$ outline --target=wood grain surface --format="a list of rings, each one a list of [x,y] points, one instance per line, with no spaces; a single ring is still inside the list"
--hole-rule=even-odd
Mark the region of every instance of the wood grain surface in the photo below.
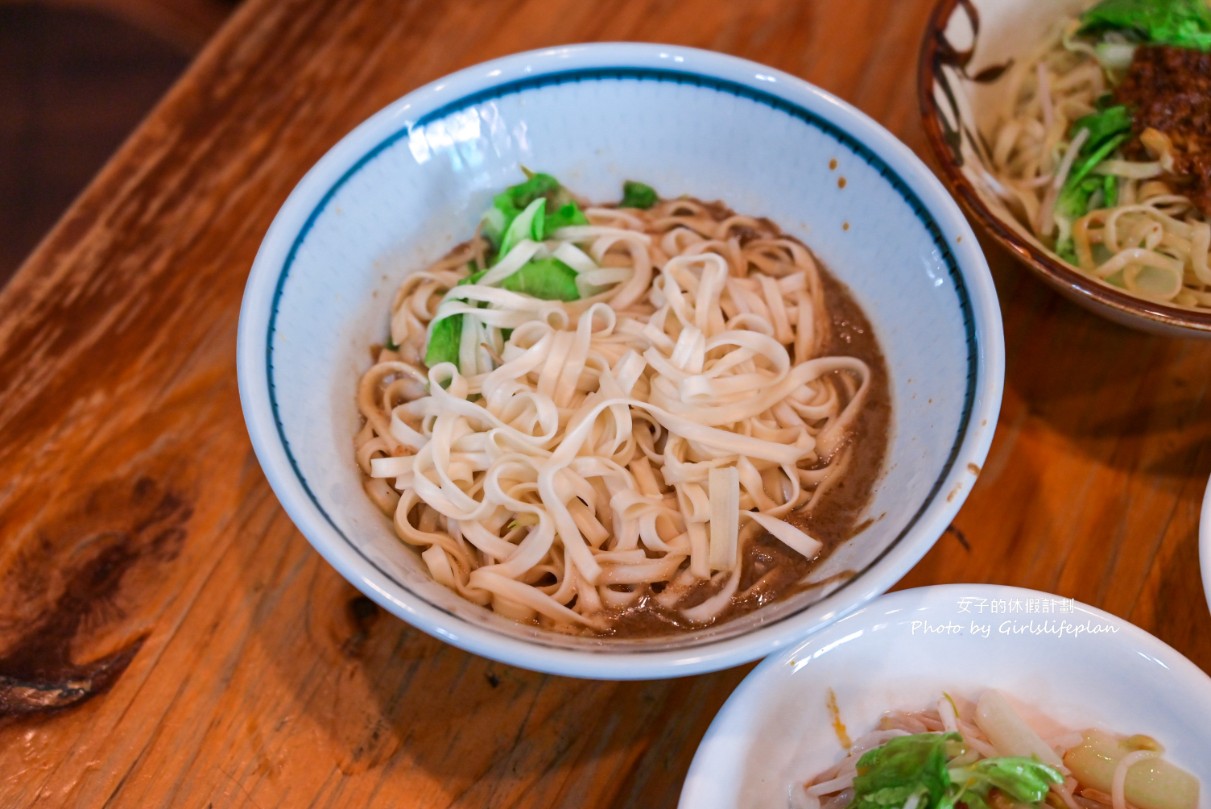
[[[761,61],[815,82],[868,112],[924,156],[912,77],[930,0],[747,0],[743,3],[636,0],[399,1],[246,0],[182,79],[67,214],[0,296],[0,806],[261,807],[673,807],[698,740],[746,668],[666,682],[603,683],[544,676],[482,660],[441,644],[379,610],[337,576],[296,531],[267,486],[245,437],[233,360],[240,295],[257,246],[279,205],[308,167],[361,119],[406,92],[457,68],[519,50],[587,40],[664,41],[714,49]],[[999,430],[983,473],[955,524],[900,586],[962,581],[1022,584],[1089,602],[1135,622],[1211,671],[1211,621],[1198,577],[1198,509],[1211,467],[1211,343],[1152,338],[1098,320],[1048,291],[987,242],[1006,322],[1008,373]]]

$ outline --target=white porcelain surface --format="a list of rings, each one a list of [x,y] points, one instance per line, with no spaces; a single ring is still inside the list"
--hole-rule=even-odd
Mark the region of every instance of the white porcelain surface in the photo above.
[[[394,614],[457,646],[516,665],[571,675],[626,679],[681,675],[740,664],[794,641],[885,591],[932,546],[969,492],[993,436],[1003,381],[1003,343],[995,291],[975,238],[953,201],[923,164],[885,131],[856,110],[798,79],[746,61],[697,50],[653,45],[594,45],[522,54],[468,69],[420,89],[387,107],[337,144],[301,181],[273,222],[252,269],[241,313],[238,364],[243,408],[256,453],[278,498],[309,541],[351,582]],[[519,180],[521,165],[553,174],[591,200],[617,200],[624,178],[648,181],[662,193],[724,200],[738,211],[770,217],[811,246],[834,274],[848,284],[873,321],[892,370],[895,431],[887,471],[869,511],[875,523],[823,565],[821,578],[846,570],[861,571],[848,585],[819,589],[715,629],[659,640],[607,642],[552,634],[496,617],[430,581],[363,493],[352,457],[352,437],[359,424],[352,392],[368,361],[367,347],[386,335],[388,302],[400,280],[468,237],[494,192]]]
[[[988,585],[947,585],[896,592],[883,597],[788,650],[767,659],[740,684],[711,725],[691,765],[679,804],[684,809],[780,809],[787,806],[788,788],[817,774],[844,757],[826,703],[831,688],[851,737],[864,734],[887,710],[930,708],[942,692],[974,698],[987,687],[1003,690],[1026,712],[1036,709],[1068,730],[1100,727],[1113,732],[1150,734],[1165,745],[1167,758],[1198,776],[1203,785],[1201,806],[1211,805],[1211,678],[1166,644],[1128,622],[1077,602],[1030,590]]]
[[[975,141],[976,132],[987,134],[1004,104],[1003,81],[973,80],[1029,56],[1058,21],[1076,15],[1096,1],[1090,0],[939,0],[937,17],[926,30],[920,90],[929,96],[942,129],[954,135],[929,137],[945,177],[962,201],[1022,262],[1069,299],[1118,324],[1165,336],[1211,337],[1211,314],[1146,301],[1083,273],[1060,259],[1013,216],[991,185],[990,174]],[[969,54],[971,59],[962,65],[946,62],[945,53]],[[940,64],[934,70],[929,54],[936,43],[942,43]],[[953,143],[960,147],[957,158],[953,151]]]
[[[1200,521],[1199,534],[1199,548],[1200,564],[1204,589],[1204,594],[1207,599],[1209,608],[1211,608],[1211,483],[1209,483],[1203,499]]]

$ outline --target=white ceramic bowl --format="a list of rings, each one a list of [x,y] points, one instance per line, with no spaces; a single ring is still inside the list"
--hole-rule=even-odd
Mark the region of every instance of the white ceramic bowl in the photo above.
[[[918,88],[925,131],[947,187],[986,230],[1046,283],[1080,305],[1112,321],[1144,331],[1168,336],[1211,337],[1211,313],[1145,300],[1084,273],[1059,258],[1014,217],[989,184],[981,155],[974,142],[978,133],[988,133],[1002,100],[1001,68],[1028,55],[1058,20],[1078,14],[1096,0],[939,0],[925,31],[919,65]]]
[[[259,460],[274,491],[300,530],[340,573],[384,608],[455,646],[519,666],[577,676],[626,679],[685,675],[744,663],[793,642],[886,591],[935,543],[971,488],[993,435],[1003,382],[1003,343],[995,290],[973,234],[940,183],[900,142],[853,108],[794,77],[748,62],[695,49],[630,44],[578,46],[521,54],[471,68],[415,91],[373,116],[335,146],[300,182],[273,222],[251,271],[241,312],[238,346],[239,383],[246,421]],[[855,572],[829,587],[779,603],[719,627],[669,638],[634,640],[574,638],[520,625],[476,607],[430,580],[363,492],[352,454],[352,438],[359,425],[353,391],[369,360],[368,347],[386,335],[388,303],[402,276],[423,267],[469,236],[493,193],[519,180],[519,165],[550,172],[591,200],[617,199],[624,178],[645,180],[665,194],[724,200],[739,212],[768,216],[805,241],[853,292],[875,325],[891,371],[895,425],[886,470],[870,508],[875,524],[828,559],[818,576]]]
[[[1095,727],[1115,732],[1150,734],[1166,747],[1166,758],[1196,775],[1202,783],[1201,807],[1211,806],[1211,679],[1183,656],[1143,630],[1099,610],[1045,593],[1002,586],[957,584],[890,593],[757,667],[733,693],[707,732],[688,773],[679,805],[685,809],[770,809],[787,806],[788,788],[825,770],[844,757],[827,704],[830,688],[835,694],[841,717],[854,739],[872,729],[883,712],[898,709],[922,709],[933,705],[943,691],[972,699],[987,688],[1001,689],[1025,709],[1035,709],[1072,731]]]
[[[1211,609],[1211,481],[1208,486],[1205,492],[1201,511],[1199,533],[1199,547],[1200,565],[1204,589],[1204,594]]]

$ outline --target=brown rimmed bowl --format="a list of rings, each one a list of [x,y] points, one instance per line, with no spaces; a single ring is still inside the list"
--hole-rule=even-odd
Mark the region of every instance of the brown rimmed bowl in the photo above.
[[[940,170],[941,179],[972,219],[1054,289],[1092,312],[1123,325],[1160,335],[1211,338],[1211,311],[1199,311],[1143,299],[1086,274],[1063,261],[1019,223],[982,176],[981,152],[974,145],[991,120],[1004,70],[1042,38],[1057,19],[1074,14],[1091,4],[1091,0],[939,0],[927,24],[918,65],[918,96],[925,133]]]

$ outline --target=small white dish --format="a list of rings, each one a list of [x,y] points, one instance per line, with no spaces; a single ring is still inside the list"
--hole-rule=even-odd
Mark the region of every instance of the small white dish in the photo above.
[[[1166,747],[1166,758],[1197,776],[1202,784],[1202,807],[1211,800],[1211,679],[1182,655],[1141,629],[1097,609],[1049,594],[1012,587],[957,584],[902,591],[886,595],[792,648],[764,661],[737,687],[708,730],[687,775],[680,802],[681,809],[780,809],[788,805],[788,788],[820,773],[844,757],[826,701],[834,692],[841,718],[854,738],[873,728],[882,714],[895,709],[922,709],[932,706],[943,691],[970,698],[995,687],[1074,731],[1097,726],[1113,732],[1150,734]]]
[[[1004,374],[1003,339],[995,289],[975,236],[950,196],[913,152],[861,112],[799,79],[757,64],[709,52],[665,45],[608,44],[558,48],[507,57],[445,77],[391,104],[340,141],[301,181],[273,221],[250,275],[241,311],[237,354],[241,400],[254,449],[274,491],[301,532],[344,577],[390,612],[457,647],[519,666],[567,675],[621,679],[679,676],[738,665],[794,642],[883,593],[909,570],[941,535],[974,485],[997,423]],[[616,200],[626,178],[651,183],[661,194],[723,200],[737,211],[770,218],[805,242],[854,295],[874,325],[890,370],[894,429],[885,472],[867,512],[874,523],[815,570],[823,585],[716,627],[667,637],[628,639],[574,637],[513,622],[466,601],[433,580],[365,494],[353,457],[353,437],[360,424],[353,391],[369,362],[369,346],[385,339],[390,299],[405,273],[418,271],[471,235],[492,194],[520,180],[520,165],[551,173],[588,200]]]

